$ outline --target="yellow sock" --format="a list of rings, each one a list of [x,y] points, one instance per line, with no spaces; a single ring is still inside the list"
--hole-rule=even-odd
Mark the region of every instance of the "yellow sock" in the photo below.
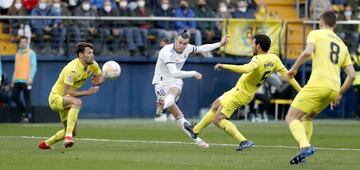
[[[293,120],[289,125],[290,130],[296,141],[299,143],[300,147],[300,148],[309,147],[310,145],[310,144],[307,138],[305,133],[305,129],[301,122],[298,120]]]
[[[80,108],[76,108],[72,107],[69,111],[67,119],[67,123],[66,134],[65,136],[72,136],[75,125],[77,121],[79,110],[80,112]]]
[[[65,130],[63,129],[59,131],[58,132],[48,139],[46,141],[47,144],[52,145],[61,140],[64,139],[65,134]]]
[[[202,129],[209,125],[214,119],[216,112],[216,111],[210,108],[209,110],[199,123],[193,128],[193,132],[195,133],[199,133]]]
[[[218,127],[224,130],[224,131],[235,139],[236,139],[238,143],[242,143],[241,142],[246,140],[246,138],[241,134],[233,123],[228,120],[224,119],[219,122]]]
[[[305,120],[303,121],[302,122],[303,126],[304,126],[307,139],[310,143],[311,139],[313,132],[313,121],[309,120]]]

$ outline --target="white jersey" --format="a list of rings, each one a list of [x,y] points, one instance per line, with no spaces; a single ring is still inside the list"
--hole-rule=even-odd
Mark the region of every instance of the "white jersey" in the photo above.
[[[167,64],[170,63],[175,63],[176,65],[177,70],[181,70],[185,62],[191,53],[195,53],[197,49],[197,47],[193,45],[189,44],[187,46],[184,51],[180,54],[175,51],[174,45],[173,43],[163,47],[159,52],[159,55],[157,60],[153,78],[152,83],[152,84],[156,84],[161,82],[162,81],[166,82],[181,81],[181,79],[173,77],[168,69]]]

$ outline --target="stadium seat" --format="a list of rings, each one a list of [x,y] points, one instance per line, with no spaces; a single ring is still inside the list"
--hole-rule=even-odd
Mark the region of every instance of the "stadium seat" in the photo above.
[[[292,101],[291,99],[272,99],[270,102],[270,103],[275,104],[275,121],[279,120],[278,119],[279,105],[289,105],[293,102]],[[281,120],[285,119],[284,118],[284,110],[283,108],[281,115]]]

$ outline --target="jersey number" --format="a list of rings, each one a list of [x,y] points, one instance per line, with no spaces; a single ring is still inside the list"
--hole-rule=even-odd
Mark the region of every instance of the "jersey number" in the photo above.
[[[269,74],[270,72],[271,74],[271,71],[268,71],[264,72],[264,73],[260,81],[262,82],[266,80],[267,78],[268,80]],[[257,85],[258,87],[261,86],[261,83],[258,83]]]
[[[332,63],[334,64],[338,64],[338,60],[340,51],[340,49],[339,45],[333,42],[331,42],[330,45],[330,49],[331,51],[329,56]]]

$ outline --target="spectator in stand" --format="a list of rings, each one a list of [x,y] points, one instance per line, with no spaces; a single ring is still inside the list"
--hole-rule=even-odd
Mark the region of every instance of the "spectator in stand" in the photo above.
[[[215,22],[207,21],[205,22],[198,22],[197,25],[197,29],[199,29],[201,31],[202,35],[202,37],[204,37],[206,42],[204,43],[212,43],[215,36],[216,23]],[[213,10],[207,5],[207,1],[205,0],[197,0],[197,6],[194,7],[193,10],[194,8],[195,17],[200,18],[214,18],[215,16],[215,14]],[[212,56],[211,52],[209,52],[208,56]]]
[[[196,24],[198,24],[194,21],[176,21],[175,24],[175,28],[178,32],[182,32],[185,30],[191,31],[190,32],[193,38],[194,34],[195,36],[195,46],[200,46],[202,43],[202,36],[200,30],[196,29]],[[190,18],[194,18],[195,16],[193,11],[190,7],[189,9],[189,4],[187,0],[180,0],[180,7],[175,10],[175,17]],[[206,54],[201,54],[204,56],[206,56]]]
[[[113,55],[118,52],[118,50],[120,46],[120,32],[119,21],[115,20],[116,21],[106,20],[101,20],[99,25],[97,26],[100,30],[100,43],[101,45],[99,49],[101,50],[100,53],[104,55]],[[113,8],[112,6],[112,2],[109,0],[104,0],[104,2],[103,9],[99,9],[99,16],[106,16],[110,17],[119,16],[119,13],[118,8]],[[110,41],[109,43],[106,41]]]
[[[0,15],[5,15],[7,14],[9,9],[12,5],[14,1],[15,0],[1,0],[0,3]]]
[[[80,34],[78,29],[76,26],[75,20],[62,20],[59,27],[65,29],[66,29],[66,36],[67,44],[66,42],[67,47],[66,50],[68,54],[71,53],[76,53],[69,47],[69,43],[72,42],[76,43],[76,44],[80,42]],[[62,0],[54,0],[53,3],[54,1],[53,7],[55,11],[59,12],[61,16],[72,16],[72,12],[69,8],[69,6],[67,3],[63,2],[60,1]],[[65,47],[61,47],[60,52],[59,51],[60,55],[63,55],[63,50],[61,50]]]
[[[12,42],[16,42],[16,38],[19,36],[27,36],[30,43],[31,35],[31,30],[29,24],[29,20],[10,19],[9,21],[10,25],[10,32],[12,36],[11,39]],[[22,4],[21,0],[15,0],[11,8],[9,9],[8,14],[9,15],[23,16],[27,15],[26,11]]]
[[[242,18],[251,19],[255,19],[255,10],[251,8],[248,8],[248,4],[246,0],[239,0],[237,3],[237,9],[233,12],[232,13],[232,17],[235,18]]]
[[[96,26],[95,20],[75,20],[74,23],[75,24],[74,28],[75,34],[81,35],[80,36],[80,41],[88,41],[94,43],[92,44],[97,44],[94,46],[100,46],[98,39],[96,38],[99,33],[99,31]],[[89,0],[83,0],[81,6],[77,7],[74,12],[74,16],[86,16],[90,17],[95,16],[97,15],[97,11],[95,9],[91,9],[91,5]],[[95,50],[96,53],[98,53],[98,50]]]
[[[330,1],[331,0],[313,0],[311,1],[310,10],[310,17],[311,17],[310,19],[314,20],[318,20],[321,14],[326,11],[333,10],[332,5]]]
[[[348,24],[340,24],[338,25],[337,26],[336,31],[339,36],[347,45],[349,49],[350,53],[350,54],[354,54],[356,51],[357,45],[358,39],[359,41],[358,25]],[[339,14],[338,19],[339,20],[343,20],[347,21],[352,20],[357,20],[357,18],[356,14],[352,11],[352,7],[350,5],[346,5],[343,12]]]
[[[177,33],[175,30],[175,25],[174,21],[156,21],[154,22],[155,28],[156,28],[158,33],[157,37],[157,45],[158,43],[161,47],[160,42],[161,40],[162,42],[165,38],[166,40],[166,42],[169,42],[174,41],[173,40],[177,34]],[[170,0],[161,0],[161,5],[158,7],[157,8],[154,14],[159,17],[174,17],[174,10],[171,5],[169,1]]]
[[[22,2],[23,6],[26,11],[27,16],[28,15],[31,15],[32,10],[38,5],[39,1],[40,0],[22,0]]]
[[[66,31],[65,29],[60,27],[61,21],[60,19],[35,19],[31,20],[31,25],[36,35],[36,39],[41,50],[40,52],[43,54],[47,54],[51,52],[51,53],[56,54],[63,52],[63,49],[61,50],[64,44],[64,42]],[[46,0],[40,0],[40,1],[37,7],[33,10],[31,15],[34,16],[60,16],[60,13],[55,10],[52,8],[52,4]],[[51,49],[50,51],[48,46],[45,47],[44,38],[45,33],[51,35]]]
[[[228,5],[229,11],[233,12],[237,10],[236,9],[238,8],[238,1],[240,0],[225,0],[225,1]],[[256,0],[243,0],[247,2],[248,6],[247,8],[256,11],[257,7],[257,5],[255,1]]]
[[[134,39],[133,30],[132,22],[131,21],[119,20],[118,22],[120,29],[120,33],[121,35],[126,37],[126,43],[128,47],[129,55],[131,56],[135,55],[136,51]],[[119,16],[123,16],[122,17],[131,15],[128,6],[128,1],[126,0],[119,0],[118,2],[118,6]]]
[[[148,32],[152,27],[152,23],[148,21],[144,20],[136,20],[132,22],[136,28],[133,29],[134,33],[135,39],[136,44],[141,55],[145,56],[146,43],[147,41]],[[136,3],[137,3],[137,7],[131,11],[131,16],[138,17],[148,17],[152,15],[152,11],[146,6],[145,0],[137,0]]]
[[[104,2],[107,0],[90,0],[91,5],[94,7],[97,7],[95,8],[99,11],[103,9],[104,9]],[[111,4],[112,7],[115,8],[116,8],[116,5],[115,0],[110,0]]]
[[[80,6],[81,6],[83,0],[66,0],[67,2],[68,8],[71,12],[73,14],[76,8]]]

